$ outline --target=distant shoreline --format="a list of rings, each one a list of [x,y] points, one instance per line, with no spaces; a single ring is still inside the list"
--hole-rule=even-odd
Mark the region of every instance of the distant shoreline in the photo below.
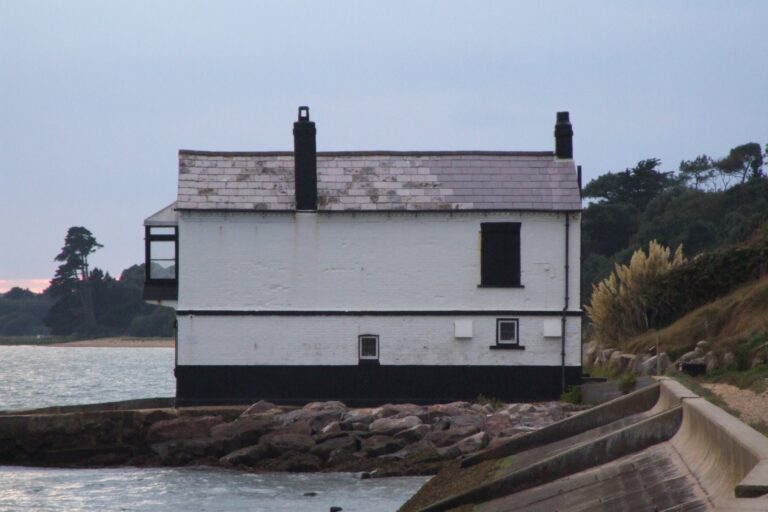
[[[110,338],[102,338],[87,340],[80,340],[68,342],[49,344],[43,345],[47,347],[62,347],[66,348],[89,347],[128,348],[174,348],[176,342],[171,338],[141,338],[119,337],[112,337]]]

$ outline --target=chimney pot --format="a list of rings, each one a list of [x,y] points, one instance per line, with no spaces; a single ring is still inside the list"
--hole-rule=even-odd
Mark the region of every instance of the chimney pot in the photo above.
[[[554,131],[555,139],[555,153],[557,158],[564,159],[573,159],[573,129],[569,119],[569,112],[565,111],[566,112],[557,112],[557,120]]]

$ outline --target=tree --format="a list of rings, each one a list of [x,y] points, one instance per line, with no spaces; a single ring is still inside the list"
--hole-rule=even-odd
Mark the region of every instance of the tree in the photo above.
[[[69,295],[77,295],[82,309],[82,317],[87,327],[92,327],[96,322],[93,303],[93,297],[90,284],[91,273],[88,260],[89,255],[104,246],[97,242],[95,238],[89,230],[83,227],[69,227],[61,252],[53,259],[62,263],[58,268],[50,286],[50,294],[55,297],[63,297]]]
[[[584,189],[583,196],[589,198],[595,198],[607,203],[619,203],[630,204],[642,212],[650,200],[663,191],[677,183],[671,172],[662,172],[657,170],[661,160],[654,158],[642,160],[633,168],[617,173],[608,173],[590,181]]]
[[[681,161],[679,168],[679,172],[682,179],[686,184],[692,183],[695,190],[699,190],[700,187],[705,188],[706,184],[711,181],[715,174],[715,168],[714,163],[711,158],[706,155],[701,155],[692,160]]]
[[[763,158],[762,149],[758,143],[750,142],[731,149],[729,155],[717,161],[715,166],[719,172],[726,176],[736,176],[740,178],[740,183],[744,183],[747,178],[760,178],[763,174]]]

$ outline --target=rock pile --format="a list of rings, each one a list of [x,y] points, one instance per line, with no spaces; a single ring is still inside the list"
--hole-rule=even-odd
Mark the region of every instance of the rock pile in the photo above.
[[[153,455],[145,462],[166,465],[207,464],[262,471],[352,471],[373,472],[378,476],[433,474],[447,461],[471,454],[517,435],[539,429],[581,408],[556,402],[492,406],[459,402],[426,406],[410,404],[388,404],[380,407],[352,409],[337,401],[310,403],[301,408],[280,407],[268,402],[257,402],[232,421],[213,415],[164,419],[151,424],[146,431],[146,442]]]
[[[625,372],[640,375],[651,375],[664,374],[670,367],[694,375],[711,372],[717,369],[731,367],[735,361],[735,356],[731,351],[720,354],[710,350],[709,342],[702,340],[697,342],[694,349],[684,354],[673,362],[665,351],[659,354],[636,354],[624,353],[616,349],[604,347],[593,341],[588,344],[584,351],[582,363],[586,367],[599,367],[610,369],[615,372]],[[763,351],[755,350],[751,362],[752,367],[764,363],[768,358],[768,347]]]

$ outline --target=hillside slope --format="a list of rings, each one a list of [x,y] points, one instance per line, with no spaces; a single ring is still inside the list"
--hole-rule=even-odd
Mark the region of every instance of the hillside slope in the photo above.
[[[720,298],[704,305],[692,311],[665,328],[659,330],[660,350],[668,353],[673,359],[694,347],[699,340],[709,340],[711,349],[721,355],[729,351],[736,355],[755,356],[754,352],[768,349],[760,346],[768,342],[768,276],[759,280],[751,282]],[[629,352],[642,353],[655,345],[657,333],[649,332],[633,338],[622,349]],[[688,293],[697,294],[696,289],[691,289]]]

